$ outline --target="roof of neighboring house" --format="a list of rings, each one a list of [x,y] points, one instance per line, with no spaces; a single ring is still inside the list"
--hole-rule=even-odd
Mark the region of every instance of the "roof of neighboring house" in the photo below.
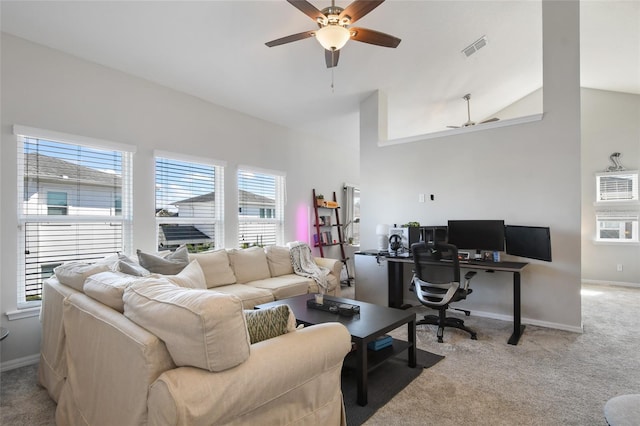
[[[183,225],[167,224],[160,227],[163,233],[165,238],[167,242],[173,241],[177,241],[188,240],[192,241],[201,240],[211,240],[212,238],[207,235],[199,230],[194,226],[190,225]]]
[[[273,199],[266,197],[250,192],[244,190],[240,190],[240,195],[239,199],[240,203],[262,204],[267,205],[272,205],[276,202]],[[215,192],[211,192],[206,194],[182,200],[172,203],[174,205],[196,203],[213,202],[215,199]]]
[[[96,169],[76,164],[65,160],[36,153],[27,153],[25,156],[25,172],[31,178],[35,177],[41,179],[55,180],[69,183],[78,181],[85,184],[105,185],[121,187],[121,177],[115,174],[100,171]]]

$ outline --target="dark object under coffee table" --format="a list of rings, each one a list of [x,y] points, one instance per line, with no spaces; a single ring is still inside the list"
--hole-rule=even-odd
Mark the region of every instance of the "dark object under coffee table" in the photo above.
[[[361,308],[359,314],[348,316],[307,307],[307,300],[315,298],[312,293],[258,305],[254,309],[263,309],[285,304],[289,305],[295,316],[298,323],[302,323],[306,326],[329,322],[338,322],[344,324],[351,335],[355,348],[345,359],[345,367],[354,362],[357,380],[357,401],[359,405],[367,405],[367,380],[368,372],[381,364],[390,357],[407,349],[408,354],[408,366],[412,368],[416,367],[416,318],[415,313],[407,311],[344,298],[324,295],[324,299],[349,304],[357,305]],[[378,337],[403,325],[407,323],[408,331],[408,342],[393,339],[393,346],[374,351],[368,349],[367,345]]]

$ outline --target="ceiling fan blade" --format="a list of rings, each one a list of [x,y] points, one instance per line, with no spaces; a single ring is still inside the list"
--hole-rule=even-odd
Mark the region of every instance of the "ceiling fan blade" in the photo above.
[[[398,46],[401,41],[399,38],[380,32],[364,28],[355,28],[349,28],[351,35],[351,39],[361,42],[386,47],[394,48]]]
[[[285,37],[270,41],[264,44],[269,47],[272,47],[292,42],[304,39],[311,37],[315,35],[315,31],[306,31],[301,33],[290,35]]]
[[[339,18],[341,19],[347,16],[351,17],[350,18],[350,24],[352,24],[370,12],[385,1],[383,0],[355,0],[340,13]]]
[[[494,122],[499,120],[499,118],[493,117],[495,118],[491,118],[483,121],[478,124],[490,123],[488,122]]]
[[[287,0],[289,3],[308,16],[316,22],[319,18],[325,18],[324,14],[309,2],[305,0]]]
[[[325,59],[327,67],[328,68],[336,67],[338,65],[338,61],[340,53],[340,50],[329,50],[325,49]]]

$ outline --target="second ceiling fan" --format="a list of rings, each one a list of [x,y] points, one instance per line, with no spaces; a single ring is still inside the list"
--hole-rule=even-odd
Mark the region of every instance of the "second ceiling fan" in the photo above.
[[[460,126],[446,126],[449,128],[457,128],[473,126],[477,124],[481,124],[498,121],[500,119],[496,117],[492,118],[482,121],[479,123],[477,123],[471,120],[470,113],[470,102],[471,94],[465,94],[462,99],[466,100],[467,104],[468,120]]]
[[[272,47],[304,39],[315,36],[325,50],[325,61],[328,68],[337,66],[340,50],[350,39],[357,41],[380,46],[394,48],[399,45],[401,39],[387,34],[364,28],[348,27],[381,4],[385,0],[355,0],[344,9],[335,5],[335,0],[332,1],[330,6],[320,10],[305,0],[286,0],[292,5],[315,21],[320,29],[307,31],[291,35],[265,43],[268,47]]]

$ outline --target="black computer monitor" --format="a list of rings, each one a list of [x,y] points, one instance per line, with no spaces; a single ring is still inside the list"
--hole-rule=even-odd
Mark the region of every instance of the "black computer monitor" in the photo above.
[[[449,220],[448,223],[447,241],[460,249],[473,249],[479,252],[480,250],[493,251],[504,251],[505,226],[503,220]]]
[[[546,227],[523,226],[507,225],[505,229],[506,247],[506,253],[517,256],[524,257],[552,262],[550,236],[550,229]]]

